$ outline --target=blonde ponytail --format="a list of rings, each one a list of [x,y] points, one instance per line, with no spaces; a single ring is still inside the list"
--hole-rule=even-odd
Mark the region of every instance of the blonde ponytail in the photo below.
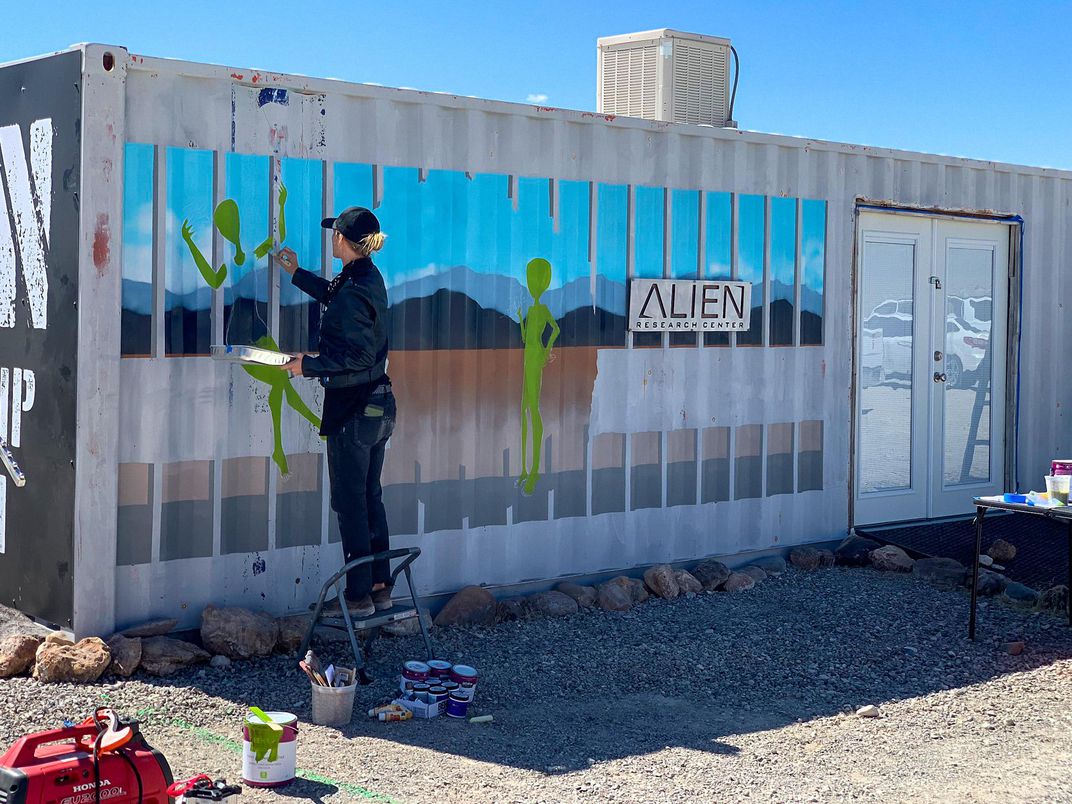
[[[357,243],[350,242],[351,247],[359,254],[364,256],[368,256],[382,249],[387,236],[382,232],[375,232],[365,236]]]

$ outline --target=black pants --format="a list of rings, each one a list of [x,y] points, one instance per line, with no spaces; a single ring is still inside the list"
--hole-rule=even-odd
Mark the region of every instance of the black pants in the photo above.
[[[394,430],[397,403],[389,390],[371,397],[366,408],[346,423],[338,433],[328,436],[327,447],[331,504],[338,517],[345,562],[389,549],[389,535],[380,479],[384,460],[386,443]],[[390,583],[390,562],[384,560],[358,566],[347,573],[346,598],[351,601],[357,601],[369,594],[374,583]]]

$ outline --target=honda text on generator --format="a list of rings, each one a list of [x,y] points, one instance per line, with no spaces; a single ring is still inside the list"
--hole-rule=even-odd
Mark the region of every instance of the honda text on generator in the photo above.
[[[0,759],[0,804],[95,804],[106,801],[112,804],[168,804],[168,788],[173,780],[169,765],[161,754],[148,745],[135,722],[121,722],[113,709],[98,710],[82,724],[23,736]]]

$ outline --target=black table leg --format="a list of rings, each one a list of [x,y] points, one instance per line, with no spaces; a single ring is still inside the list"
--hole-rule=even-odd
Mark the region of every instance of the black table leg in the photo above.
[[[1069,626],[1072,627],[1072,521],[1070,521],[1068,528],[1068,547],[1069,551],[1068,566],[1067,590],[1066,595],[1066,610]]]
[[[976,614],[979,571],[979,557],[982,551],[983,520],[985,515],[985,509],[977,506],[977,515],[975,520],[976,530],[976,538],[975,551],[972,557],[972,577],[970,611],[968,634],[969,640],[974,640],[975,636]],[[1070,530],[1070,542],[1072,542],[1072,530]]]

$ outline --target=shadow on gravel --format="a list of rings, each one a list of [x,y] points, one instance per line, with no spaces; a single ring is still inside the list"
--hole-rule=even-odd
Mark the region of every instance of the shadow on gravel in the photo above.
[[[307,779],[299,778],[287,786],[274,789],[273,792],[277,795],[284,798],[293,798],[312,801],[318,804],[323,804],[325,798],[339,792],[339,788],[335,785]]]
[[[309,724],[309,687],[292,658],[235,664],[230,671],[203,670],[148,683],[191,688],[234,704],[295,712],[303,720],[300,745],[312,740],[322,750],[353,753],[353,763],[361,763],[361,751],[331,736],[372,738],[490,763],[553,774],[574,772],[598,762],[649,754],[671,747],[724,755],[737,753],[732,737],[831,716],[868,704],[883,704],[977,684],[1072,657],[1072,632],[1059,617],[1016,610],[988,599],[981,608],[976,642],[966,640],[968,597],[963,591],[940,591],[910,577],[896,577],[871,570],[831,570],[813,574],[794,573],[767,581],[748,593],[703,595],[692,600],[652,601],[622,616],[592,611],[561,619],[537,619],[482,629],[456,628],[435,632],[437,655],[477,666],[482,674],[472,714],[493,714],[494,722],[480,725],[442,716],[433,720],[385,724],[365,719],[364,711],[395,690],[402,660],[423,656],[420,638],[384,639],[377,643],[371,665],[378,682],[359,690],[352,724],[338,731]],[[346,662],[346,646],[323,646],[325,659]],[[1010,641],[1024,641],[1024,653],[1013,657],[1002,646]]]

